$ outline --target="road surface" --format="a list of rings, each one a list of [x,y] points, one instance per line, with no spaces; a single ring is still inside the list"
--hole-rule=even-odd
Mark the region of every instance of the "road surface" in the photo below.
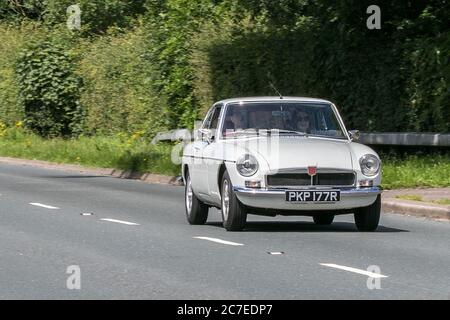
[[[0,164],[0,299],[446,299],[450,299],[450,223],[383,213],[378,233],[357,233],[351,216],[340,216],[332,226],[315,226],[309,217],[250,217],[247,231],[230,234],[220,227],[220,212],[212,209],[206,226],[189,226],[184,217],[184,189],[180,187],[147,184],[139,181],[76,174],[30,167]]]

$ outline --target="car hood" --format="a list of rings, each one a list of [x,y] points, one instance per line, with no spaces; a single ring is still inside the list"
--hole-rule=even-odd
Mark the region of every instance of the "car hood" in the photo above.
[[[316,166],[319,168],[331,168],[349,170],[353,170],[351,151],[350,146],[347,140],[336,140],[307,137],[289,137],[269,138],[260,138],[249,139],[245,141],[245,149],[256,156],[264,158],[267,162],[270,170],[286,169],[293,168],[304,168],[310,166]]]

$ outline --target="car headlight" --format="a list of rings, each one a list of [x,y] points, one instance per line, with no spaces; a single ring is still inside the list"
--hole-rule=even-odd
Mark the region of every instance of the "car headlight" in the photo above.
[[[236,167],[238,171],[242,176],[247,177],[253,176],[258,170],[259,166],[257,159],[253,156],[249,154],[245,154],[240,157],[239,158],[236,163]]]
[[[378,174],[380,170],[381,165],[381,161],[374,155],[370,154],[367,154],[362,157],[361,157],[359,161],[362,173],[366,176],[372,177]]]

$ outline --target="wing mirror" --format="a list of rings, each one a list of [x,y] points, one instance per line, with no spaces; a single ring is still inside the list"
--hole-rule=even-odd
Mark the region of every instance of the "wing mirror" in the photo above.
[[[352,141],[356,142],[357,141],[360,139],[360,131],[358,130],[352,130],[348,131],[349,136],[351,140]]]
[[[199,129],[198,132],[198,136],[200,140],[205,141],[209,144],[213,142],[215,138],[215,130],[207,129]]]

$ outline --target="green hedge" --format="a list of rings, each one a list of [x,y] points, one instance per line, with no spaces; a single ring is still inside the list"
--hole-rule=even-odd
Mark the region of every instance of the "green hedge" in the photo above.
[[[83,116],[83,110],[79,103],[79,97],[83,79],[74,74],[74,64],[71,57],[67,54],[65,48],[50,42],[40,42],[22,50],[17,58],[16,69],[19,93],[19,104],[24,108],[24,121],[26,126],[42,136],[69,136],[73,134],[82,133],[80,126]]]
[[[198,78],[196,91],[200,93],[210,92],[209,100],[213,101],[231,96],[275,94],[268,84],[272,81],[284,95],[316,96],[329,99],[337,103],[349,127],[369,131],[425,131],[450,132],[449,47],[450,36],[446,17],[450,15],[449,6],[442,8],[442,1],[432,1],[427,5],[418,4],[409,7],[396,1],[386,1],[381,4],[383,24],[381,30],[367,30],[366,23],[368,1],[349,1],[338,5],[330,1],[246,1],[240,1],[248,11],[244,19],[222,19],[214,24],[212,33],[209,24],[204,33],[200,32],[201,44],[194,56],[204,58],[195,60]],[[202,61],[206,61],[208,67],[202,67]]]
[[[382,12],[382,30],[366,29],[367,9],[372,0],[338,2],[327,0],[158,0],[120,1],[78,0],[82,13],[82,31],[69,32],[66,27],[66,7],[73,2],[66,0],[37,1],[8,0],[0,5],[0,121],[11,125],[24,117],[24,104],[19,102],[18,79],[32,79],[33,75],[16,68],[19,52],[30,45],[30,40],[38,47],[46,42],[61,48],[60,55],[69,57],[71,75],[82,79],[83,86],[78,86],[79,93],[65,75],[55,72],[51,78],[66,88],[60,98],[70,91],[69,114],[76,104],[78,115],[73,122],[78,129],[70,132],[88,134],[101,134],[145,132],[149,137],[159,130],[180,127],[192,127],[195,120],[202,117],[212,101],[232,96],[274,94],[268,83],[272,82],[285,95],[316,96],[332,100],[338,104],[349,128],[356,128],[366,131],[450,131],[450,113],[449,68],[450,36],[448,22],[450,7],[444,0],[407,3],[391,0],[379,1]],[[43,101],[44,93],[37,90],[33,94]],[[61,114],[63,118],[71,115]]]
[[[80,58],[77,72],[84,80],[85,88],[81,94],[80,103],[85,108],[87,116],[83,125],[85,134],[93,134],[108,135],[120,132],[132,134],[136,132],[141,132],[148,137],[152,137],[159,131],[167,130],[167,103],[165,97],[156,91],[153,84],[158,77],[156,66],[148,62],[146,57],[149,46],[144,28],[136,28],[135,30],[125,33],[113,33],[91,39],[85,40],[75,49]]]

